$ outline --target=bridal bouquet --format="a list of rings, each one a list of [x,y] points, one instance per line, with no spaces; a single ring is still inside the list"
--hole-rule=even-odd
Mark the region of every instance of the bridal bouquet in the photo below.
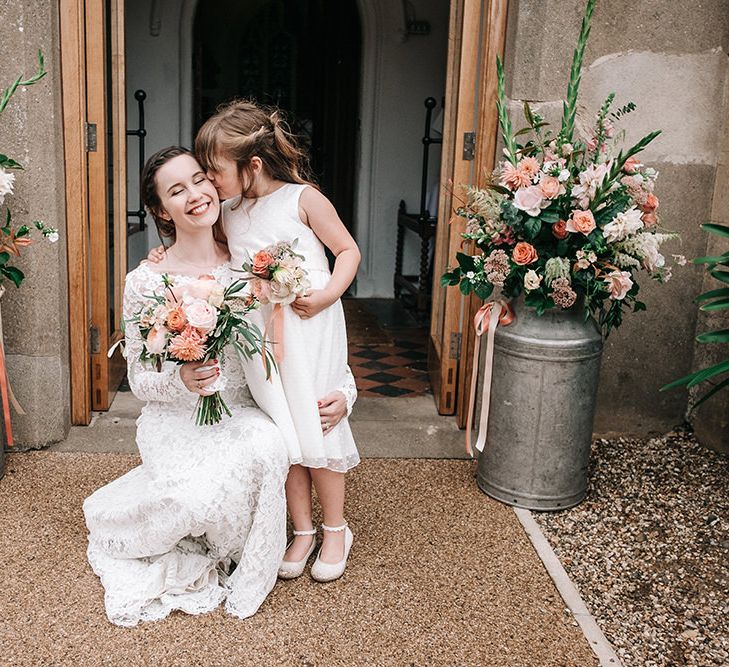
[[[280,242],[258,251],[251,260],[243,264],[243,270],[249,274],[251,285],[251,291],[262,304],[270,303],[279,304],[283,306],[292,303],[298,296],[303,295],[310,286],[306,270],[301,265],[305,257],[294,252],[297,240],[291,243]]]
[[[638,272],[645,271],[649,277],[663,283],[671,277],[660,245],[678,235],[662,231],[658,212],[659,201],[654,192],[657,171],[642,162],[638,155],[660,132],[652,132],[630,147],[620,148],[625,133],[616,131],[618,123],[636,108],[633,102],[613,110],[614,94],[609,95],[588,127],[576,127],[577,100],[584,50],[595,0],[590,0],[572,65],[571,76],[560,129],[555,135],[546,121],[525,102],[523,106],[527,127],[513,133],[505,102],[503,65],[497,60],[498,90],[497,106],[506,159],[499,164],[485,189],[466,187],[467,198],[455,213],[467,221],[463,238],[474,243],[481,253],[457,253],[458,266],[442,275],[441,285],[458,285],[464,295],[472,292],[486,300],[497,286],[507,298],[525,294],[525,303],[542,315],[549,308],[570,308],[583,297],[587,316],[592,313],[606,334],[621,323],[624,309],[642,310],[646,307],[638,298]],[[686,263],[682,256],[675,255],[676,263]]]
[[[211,276],[202,276],[195,281],[178,286],[165,274],[163,294],[152,294],[137,313],[126,321],[137,323],[144,343],[140,357],[142,361],[156,366],[167,360],[181,363],[193,361],[207,361],[221,356],[226,345],[231,344],[249,360],[256,354],[261,354],[269,377],[273,360],[259,329],[246,319],[246,315],[257,307],[258,301],[252,294],[243,293],[247,281],[239,280],[226,287]],[[196,425],[210,425],[220,422],[224,414],[231,414],[220,393],[225,388],[226,380],[222,375],[208,388],[215,393],[199,398],[195,413]]]

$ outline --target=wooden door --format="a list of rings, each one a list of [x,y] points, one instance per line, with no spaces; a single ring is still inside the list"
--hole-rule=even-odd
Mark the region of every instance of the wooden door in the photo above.
[[[124,364],[119,351],[110,359],[106,352],[121,336],[120,326],[123,282],[126,271],[126,131],[124,93],[124,0],[61,0],[61,39],[69,270],[69,298],[71,377],[71,411],[73,424],[89,424],[92,410],[107,410],[124,374]]]
[[[444,188],[439,205],[434,262],[434,279],[429,354],[429,368],[439,414],[456,414],[459,426],[465,427],[468,383],[473,345],[472,318],[481,303],[473,297],[464,298],[457,287],[441,288],[439,278],[462,248],[464,225],[461,218],[452,216],[462,196],[461,184],[482,184],[485,175],[493,168],[498,124],[495,102],[496,98],[495,57],[503,54],[506,25],[507,0],[452,0],[451,7],[441,178]]]

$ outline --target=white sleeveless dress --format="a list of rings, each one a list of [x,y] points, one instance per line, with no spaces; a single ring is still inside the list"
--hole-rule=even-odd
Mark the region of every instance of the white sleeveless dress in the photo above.
[[[314,468],[325,468],[344,473],[360,461],[348,419],[344,418],[326,434],[322,433],[317,400],[333,390],[343,390],[350,406],[353,401],[354,386],[347,362],[347,343],[345,319],[341,301],[337,302],[310,319],[303,320],[287,305],[283,310],[283,332],[284,355],[279,367],[282,388],[296,438],[289,446],[290,462]],[[303,264],[308,273],[312,289],[323,289],[331,278],[324,246],[312,230],[300,220],[299,199],[306,185],[288,183],[268,195],[254,199],[237,197],[224,202],[222,218],[234,269],[239,267],[259,250],[277,242],[298,240],[295,251],[305,257]],[[272,305],[264,306],[260,315],[267,318],[270,314]]]

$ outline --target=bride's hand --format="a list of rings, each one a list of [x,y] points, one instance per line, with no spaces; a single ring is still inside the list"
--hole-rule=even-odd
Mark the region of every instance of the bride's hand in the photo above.
[[[190,392],[203,396],[208,396],[212,393],[205,388],[215,382],[221,372],[217,366],[217,360],[210,360],[204,363],[202,362],[187,362],[181,365],[179,372],[181,380],[185,386]]]
[[[151,249],[148,254],[146,261],[151,262],[149,263],[157,264],[163,261],[165,257],[165,248],[164,244],[159,246]]]
[[[346,397],[338,390],[330,393],[318,401],[319,411],[322,428],[322,430],[325,435],[347,415],[347,410]]]

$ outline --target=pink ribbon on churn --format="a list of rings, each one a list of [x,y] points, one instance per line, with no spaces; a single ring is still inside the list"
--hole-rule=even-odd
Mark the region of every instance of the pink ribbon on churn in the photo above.
[[[483,390],[476,448],[479,452],[483,451],[487,435],[493,367],[494,341],[495,331],[498,325],[507,326],[513,322],[515,315],[510,305],[501,299],[484,304],[474,316],[475,339],[468,412],[466,427],[466,450],[470,457],[474,455],[471,444],[471,434],[474,412],[476,389],[479,367],[480,342],[482,334],[487,332],[487,339],[486,356],[483,369]]]

